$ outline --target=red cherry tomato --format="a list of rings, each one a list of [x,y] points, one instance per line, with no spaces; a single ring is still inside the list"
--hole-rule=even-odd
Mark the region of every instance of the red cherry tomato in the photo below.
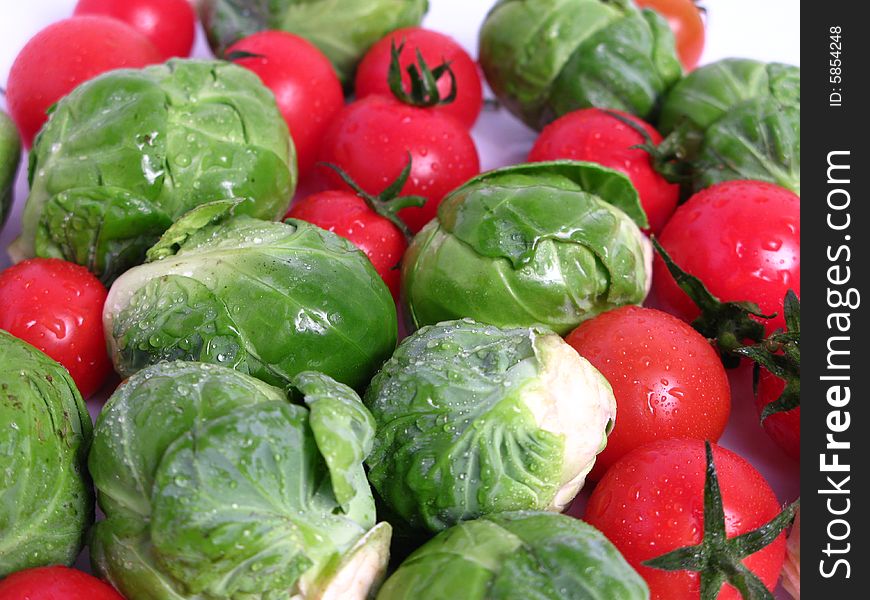
[[[718,354],[706,340],[686,323],[664,312],[635,306],[626,306],[600,315],[583,323],[566,337],[566,341],[601,372],[612,386],[617,403],[617,419],[604,451],[598,455],[589,479],[598,480],[610,466],[634,448],[658,439],[685,438],[716,441],[723,434],[730,412],[730,389],[727,377]]]
[[[106,349],[102,321],[102,309],[108,292],[99,280],[84,267],[58,259],[35,258],[21,262],[0,273],[0,328],[31,344],[64,366],[70,373],[83,397],[87,397],[99,388],[112,368]]]
[[[104,72],[119,68],[134,68],[160,62],[160,54],[145,36],[121,21],[103,16],[83,16],[63,20],[48,26],[30,39],[15,59],[10,71],[7,87],[7,101],[11,116],[17,125],[27,148],[31,146],[34,137],[45,121],[47,109],[81,83]]]
[[[62,566],[49,566],[24,570],[12,574],[0,581],[0,599],[5,600],[124,600],[124,598],[107,583],[81,571]]]
[[[479,172],[479,160],[476,148],[467,130],[454,119],[426,109],[412,107],[386,96],[372,95],[352,103],[340,112],[327,130],[321,145],[319,157],[321,161],[332,163],[340,167],[365,191],[373,193],[383,189],[396,179],[407,164],[409,153],[412,161],[410,177],[401,190],[401,195],[417,195],[427,199],[425,206],[404,208],[398,214],[415,233],[436,215],[438,204],[447,193]],[[316,168],[324,189],[346,189],[346,184],[331,169],[321,166]]]
[[[677,52],[685,70],[690,71],[697,65],[703,51],[705,40],[705,26],[701,16],[702,11],[695,0],[635,0],[636,4],[642,8],[646,7],[654,9],[666,19],[675,37]]]
[[[158,51],[164,60],[174,57],[186,57],[190,55],[194,40],[196,17],[192,7],[188,0],[79,0],[74,11],[74,15],[101,15],[121,20],[147,37]]]
[[[589,161],[623,172],[629,177],[637,190],[650,224],[649,232],[656,233],[660,231],[676,208],[679,197],[679,185],[670,183],[654,169],[650,156],[646,151],[631,147],[645,143],[644,135],[605,111],[593,108],[574,111],[563,116],[548,125],[537,139],[528,157],[528,162],[538,162],[562,159]],[[662,137],[651,125],[630,114],[612,111],[633,122],[647,132],[653,144],[661,143]]]
[[[232,57],[232,52],[243,51],[259,55],[259,57],[237,58],[234,62],[256,73],[267,87],[274,93],[279,109],[287,124],[295,145],[300,175],[308,173],[314,164],[319,144],[326,128],[345,103],[341,84],[329,59],[315,46],[300,36],[281,31],[261,31],[238,41],[227,50],[227,56]]]
[[[654,442],[636,449],[614,464],[597,485],[590,498],[584,519],[603,532],[650,586],[651,600],[698,600],[700,596],[700,574],[688,571],[665,571],[643,566],[642,562],[662,555],[678,548],[700,544],[704,531],[705,450],[703,441],[671,439]],[[775,495],[766,481],[747,461],[727,449],[713,445],[713,455],[724,507],[726,538],[731,538],[756,529],[779,515],[780,506]],[[783,532],[772,543],[742,560],[743,564],[762,580],[768,589],[773,590],[784,562],[786,538]],[[717,596],[718,600],[739,600],[740,594],[727,583]]]
[[[765,419],[762,424],[763,428],[774,441],[779,446],[790,456],[796,460],[800,460],[800,406],[791,410],[772,414]],[[785,388],[785,381],[775,376],[765,369],[761,369],[757,388],[755,401],[758,414],[760,415],[765,406],[778,399]]]
[[[306,221],[346,238],[363,251],[390,289],[394,297],[398,299],[400,271],[396,267],[399,263],[407,247],[407,243],[401,231],[391,222],[371,209],[362,198],[353,193],[345,191],[326,191],[309,196],[294,204],[286,216]]]
[[[712,294],[722,301],[752,301],[766,314],[778,313],[775,319],[764,321],[768,334],[778,328],[784,329],[783,300],[789,288],[800,296],[800,199],[792,192],[770,183],[754,181],[728,181],[710,187],[696,194],[686,203],[678,208],[661,233],[659,241],[677,265],[703,282]],[[698,316],[699,310],[676,284],[660,257],[655,255],[652,292],[659,306],[689,322]]]
[[[434,106],[429,109],[454,117],[468,129],[473,126],[482,108],[482,85],[477,65],[460,45],[450,37],[440,33],[418,27],[411,27],[394,31],[383,38],[370,48],[359,65],[355,82],[355,92],[358,99],[373,94],[392,96],[388,81],[392,43],[398,46],[404,43],[400,56],[400,62],[405,90],[410,92],[410,77],[407,71],[408,65],[417,64],[418,49],[429,68],[433,69],[448,60],[456,80],[456,97],[451,103]],[[451,90],[451,78],[445,73],[437,80],[439,93],[442,98],[447,97]]]

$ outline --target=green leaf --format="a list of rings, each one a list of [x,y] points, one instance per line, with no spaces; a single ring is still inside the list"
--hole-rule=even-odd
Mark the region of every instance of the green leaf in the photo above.
[[[17,128],[13,122],[6,113],[0,110],[0,229],[3,226],[12,204],[12,194],[15,178],[21,159],[21,144]]]
[[[512,166],[484,173],[451,192],[439,206],[438,220],[419,232],[403,258],[403,295],[415,327],[465,317],[501,326],[543,325],[565,335],[584,320],[621,305],[641,303],[648,291],[651,253],[649,243],[636,224],[648,224],[634,188],[627,176],[597,165],[568,160]]]
[[[151,529],[151,537],[161,566],[194,594],[203,593],[226,598],[242,594],[272,595],[291,588],[303,573],[326,558],[336,549],[347,549],[365,532],[365,528],[341,515],[332,515],[335,499],[321,481],[328,475],[307,422],[307,411],[301,407],[275,402],[236,410],[178,438],[163,457],[155,475]],[[323,535],[328,534],[330,543],[324,544]]]
[[[114,364],[125,375],[161,360],[199,360],[232,366],[272,384],[286,387],[299,372],[315,368],[344,383],[361,389],[395,346],[397,331],[395,305],[385,284],[362,252],[345,239],[302,221],[268,222],[242,216],[223,218],[231,203],[208,204],[177,223],[151,254],[159,260],[128,270],[110,289],[104,313]]]
[[[622,600],[648,600],[649,592],[644,581],[600,532],[583,522],[563,515],[531,512],[509,512],[464,522],[441,533],[414,552],[385,583],[379,594],[380,600],[397,600],[416,597],[465,598],[472,600],[514,598],[592,600],[598,598],[618,598]]]
[[[608,383],[553,333],[531,329],[502,329],[465,320],[424,327],[406,339],[372,381],[364,399],[378,426],[373,450],[367,461],[370,481],[390,510],[414,528],[438,531],[461,521],[493,513],[520,509],[557,510],[574,496],[602,447],[615,405]],[[546,403],[551,420],[542,419],[540,403]],[[556,379],[561,382],[558,390],[549,388]]]
[[[58,257],[84,264],[107,283],[144,259],[144,252],[178,217],[201,204],[227,198],[250,198],[237,212],[271,220],[285,214],[296,185],[295,150],[272,93],[248,70],[224,61],[173,59],[162,65],[112,71],[83,83],[61,100],[34,143],[29,171],[31,188],[23,213],[22,233],[11,249],[17,260],[39,255]]]
[[[357,394],[350,388],[318,372],[306,371],[295,376],[293,384],[303,395],[304,401],[310,410],[309,422],[319,450],[329,470],[333,491],[343,511],[365,526],[372,528],[375,524],[375,506],[362,463],[371,451],[375,432],[375,422]]]
[[[355,574],[360,590],[374,581],[385,564],[390,535],[389,526],[372,528],[374,514],[365,514],[357,497],[347,503],[352,512],[344,512],[332,486],[335,473],[362,472],[362,457],[352,466],[344,451],[354,442],[334,434],[351,431],[365,437],[365,411],[350,390],[315,372],[298,377],[313,410],[291,403],[284,391],[222,366],[176,361],[156,364],[132,376],[109,399],[98,420],[89,465],[106,519],[96,524],[91,551],[96,570],[128,597],[193,598],[261,598],[275,600],[306,590],[326,588],[343,572]],[[356,496],[371,495],[364,476]],[[337,424],[335,432],[314,431]]]
[[[32,346],[0,329],[0,477],[0,579],[23,569],[54,564],[72,564],[81,549],[86,532],[95,517],[92,488],[86,467],[86,456],[92,437],[91,420],[83,401],[66,369]]]
[[[729,58],[705,65],[693,71],[674,86],[665,99],[659,123],[659,130],[667,136],[660,147],[676,162],[668,169],[691,174],[693,190],[697,191],[719,182],[738,179],[752,179],[772,182],[800,193],[800,71],[798,67],[776,63],[765,63],[754,60]]]

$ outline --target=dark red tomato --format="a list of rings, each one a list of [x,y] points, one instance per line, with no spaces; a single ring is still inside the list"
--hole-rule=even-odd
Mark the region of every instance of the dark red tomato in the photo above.
[[[159,52],[163,60],[175,57],[186,57],[190,55],[194,39],[196,18],[194,11],[188,0],[78,0],[73,15],[102,15],[123,21],[147,37]]]
[[[696,194],[678,208],[663,230],[659,240],[676,264],[689,273],[701,279],[711,293],[723,301],[750,301],[756,303],[765,314],[777,313],[777,317],[765,322],[768,334],[778,328],[784,329],[783,300],[789,288],[800,296],[800,198],[790,191],[770,183],[754,181],[728,181],[710,187]],[[700,312],[674,281],[660,257],[655,255],[652,292],[656,303],[665,310],[691,322]]]
[[[776,413],[767,417],[762,424],[764,429],[773,440],[779,446],[790,456],[796,460],[800,460],[800,406],[789,411]],[[758,414],[760,415],[765,406],[778,399],[785,388],[785,381],[773,375],[765,369],[761,369],[755,401]]]
[[[397,267],[407,247],[407,243],[401,231],[391,222],[371,209],[364,200],[354,193],[343,191],[326,191],[309,196],[294,204],[286,216],[306,221],[337,234],[349,240],[365,253],[396,299],[398,298],[400,272]]]
[[[0,581],[0,599],[5,600],[124,600],[124,598],[107,583],[83,572],[63,566],[50,566],[28,569],[14,573]]]
[[[256,73],[275,96],[281,113],[287,123],[295,145],[300,175],[308,174],[314,164],[319,144],[326,128],[345,103],[341,84],[329,59],[315,46],[300,36],[281,31],[261,31],[234,43],[227,51],[227,56],[232,57],[232,52],[243,51],[259,55],[259,57],[234,59],[236,63]]]
[[[83,397],[87,398],[100,387],[112,368],[106,350],[102,321],[102,309],[108,292],[99,280],[84,267],[58,259],[35,258],[21,262],[0,273],[0,328],[31,344],[64,366],[70,373]]]
[[[693,70],[697,65],[703,51],[705,40],[705,26],[701,16],[701,10],[694,0],[634,0],[640,8],[646,7],[654,9],[666,19],[675,36],[677,52],[685,71]]]
[[[436,106],[429,109],[454,117],[469,129],[473,126],[482,108],[482,85],[477,65],[463,48],[455,40],[443,34],[418,27],[411,27],[397,30],[387,35],[370,48],[359,65],[355,81],[355,92],[358,99],[373,94],[392,96],[388,81],[392,44],[400,45],[404,43],[400,57],[405,90],[410,92],[410,77],[407,71],[407,66],[417,64],[418,49],[429,69],[433,69],[448,60],[456,80],[456,97],[452,102]],[[445,73],[437,81],[439,94],[443,99],[451,92],[451,78]]]
[[[604,451],[598,455],[589,479],[598,480],[611,465],[636,447],[658,439],[685,438],[716,441],[722,434],[729,418],[731,401],[729,382],[719,356],[706,339],[681,320],[661,311],[634,306],[628,306],[604,313],[583,323],[566,337],[566,341],[601,372],[612,386],[617,403],[617,419]]]
[[[415,233],[436,215],[438,204],[447,193],[479,172],[479,160],[476,148],[467,130],[454,119],[426,109],[412,107],[386,96],[372,95],[350,104],[339,113],[327,130],[321,145],[319,159],[339,166],[366,192],[375,193],[385,188],[398,177],[408,162],[409,153],[413,164],[408,181],[401,190],[401,195],[417,195],[427,199],[425,206],[405,208],[398,214]],[[346,185],[336,173],[325,167],[316,167],[323,189],[346,189]]]
[[[625,173],[638,191],[642,205],[650,222],[649,231],[658,234],[676,208],[679,197],[679,185],[670,183],[654,169],[650,156],[645,150],[631,148],[645,142],[643,135],[614,116],[602,110],[593,108],[571,112],[550,123],[538,137],[528,157],[528,162],[537,162],[566,159],[594,162]],[[633,122],[647,132],[653,144],[661,143],[662,137],[651,125],[627,113],[612,111]]]
[[[63,20],[48,26],[30,39],[15,59],[10,71],[6,92],[9,110],[20,131],[25,146],[29,149],[35,135],[45,121],[47,109],[81,83],[109,70],[126,67],[133,68],[161,62],[160,54],[146,37],[123,22],[108,17],[96,16],[83,16]]]
[[[614,464],[594,489],[583,519],[603,532],[650,586],[651,600],[698,600],[700,596],[700,574],[688,571],[665,571],[643,566],[642,562],[662,555],[678,548],[700,544],[704,531],[705,446],[703,441],[671,439],[654,442],[636,449]],[[777,516],[781,508],[773,491],[758,471],[739,455],[713,444],[713,454],[724,507],[726,538],[731,538],[756,529]],[[784,532],[769,545],[745,558],[742,563],[759,577],[770,590],[774,589],[784,561],[786,540]],[[718,600],[739,600],[740,594],[727,583],[717,596]]]

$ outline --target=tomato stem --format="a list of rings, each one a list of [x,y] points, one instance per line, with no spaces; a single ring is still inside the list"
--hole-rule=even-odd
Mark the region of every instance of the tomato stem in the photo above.
[[[406,70],[409,76],[411,89],[410,93],[406,92],[402,79],[402,71],[400,59],[405,44],[404,39],[397,47],[394,39],[391,43],[391,61],[388,73],[388,81],[390,89],[395,97],[403,103],[419,107],[427,107],[448,104],[455,100],[457,93],[457,83],[455,75],[450,66],[450,61],[442,58],[443,62],[433,69],[429,68],[418,47],[416,50],[417,64],[410,64]],[[446,72],[450,79],[450,90],[447,96],[442,97],[438,89],[438,80]]]
[[[773,596],[758,576],[741,563],[744,558],[759,551],[774,541],[791,523],[800,504],[799,499],[785,508],[769,522],[754,530],[731,538],[727,538],[724,507],[713,455],[711,442],[705,441],[706,467],[704,494],[704,531],[701,543],[695,546],[682,547],[655,558],[642,562],[645,566],[668,571],[690,570],[701,573],[700,600],[715,600],[723,584],[727,582],[737,589],[744,600],[773,600]]]
[[[779,398],[765,407],[761,415],[762,424],[771,414],[789,411],[799,406],[800,396],[800,302],[793,290],[788,290],[784,300],[785,331],[778,330],[764,338],[764,325],[756,319],[773,319],[776,315],[763,315],[756,304],[747,302],[722,302],[708,291],[701,280],[680,269],[653,235],[652,243],[677,283],[701,311],[701,315],[691,323],[693,327],[717,346],[725,366],[731,368],[738,366],[741,358],[748,358],[756,364],[754,378],[757,386],[759,369],[763,367],[785,382],[786,386]],[[754,343],[746,344],[747,339]]]
[[[375,197],[364,190],[340,167],[332,163],[326,162],[317,163],[335,171],[338,175],[359,197],[363,199],[372,211],[388,220],[398,228],[408,242],[413,238],[413,234],[398,213],[403,208],[423,206],[427,200],[421,196],[408,195],[404,196],[399,195],[409,176],[412,166],[411,154],[407,152],[408,160],[399,176],[386,188]]]

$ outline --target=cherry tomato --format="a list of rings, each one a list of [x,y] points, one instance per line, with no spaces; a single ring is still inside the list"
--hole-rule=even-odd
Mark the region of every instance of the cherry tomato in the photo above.
[[[774,441],[779,446],[790,456],[796,460],[800,460],[800,406],[791,410],[772,414],[765,419],[762,424],[763,428]],[[778,399],[785,388],[785,382],[765,369],[761,368],[755,400],[757,410],[759,417],[765,406]]]
[[[562,159],[589,161],[623,172],[629,177],[637,190],[650,224],[649,232],[656,233],[660,231],[676,208],[679,197],[679,185],[670,183],[654,169],[650,156],[646,151],[632,147],[646,142],[643,135],[616,117],[602,110],[593,108],[574,111],[563,116],[548,125],[538,137],[528,157],[528,162],[538,162]],[[653,144],[661,143],[662,136],[649,124],[630,114],[613,111],[645,130]]]
[[[703,51],[705,40],[705,26],[701,16],[702,9],[696,4],[696,0],[635,0],[636,4],[642,8],[646,7],[654,9],[665,18],[674,34],[678,56],[685,70],[690,71],[697,65]]]
[[[0,581],[0,599],[5,600],[125,600],[111,585],[84,572],[63,566],[48,566],[24,570],[12,574]]]
[[[370,208],[362,198],[352,192],[331,190],[311,195],[295,203],[286,216],[306,221],[346,238],[363,251],[390,289],[394,298],[398,298],[400,272],[397,267],[407,247],[406,239],[396,225]]]
[[[705,448],[703,441],[673,439],[654,442],[636,449],[614,464],[594,489],[589,501],[584,519],[603,532],[650,586],[651,600],[698,600],[700,596],[700,574],[688,571],[664,571],[641,565],[643,561],[658,557],[678,548],[700,544],[704,531]],[[725,534],[729,539],[761,527],[779,514],[780,506],[775,495],[766,481],[747,461],[727,449],[713,445],[713,454],[725,515]],[[773,590],[784,562],[786,539],[783,532],[772,543],[742,560],[743,564],[760,578],[768,589]],[[740,594],[727,583],[717,596],[718,600],[739,600]]]
[[[47,109],[81,83],[104,72],[119,68],[134,68],[160,62],[160,54],[146,37],[123,22],[108,17],[96,16],[83,16],[66,19],[50,25],[31,38],[15,59],[10,71],[7,87],[7,100],[10,113],[21,133],[24,144],[29,149],[35,135],[45,121]]]
[[[706,339],[681,320],[661,311],[634,306],[626,306],[600,315],[583,323],[566,337],[566,341],[601,372],[612,386],[617,403],[617,419],[604,451],[598,455],[589,479],[598,480],[610,466],[634,448],[658,439],[685,438],[716,441],[723,434],[730,412],[730,386],[719,356]]]
[[[73,15],[102,15],[123,21],[147,37],[159,52],[163,60],[175,57],[186,57],[190,55],[194,40],[196,17],[193,9],[188,0],[78,0]]]
[[[409,27],[392,32],[371,47],[362,60],[356,73],[355,90],[358,99],[372,94],[391,95],[388,79],[392,45],[403,45],[400,57],[400,62],[405,90],[410,92],[410,78],[406,67],[417,63],[418,50],[429,68],[433,69],[448,60],[456,81],[456,97],[452,102],[435,106],[429,109],[454,117],[468,129],[473,126],[482,108],[482,85],[477,65],[460,45],[450,37],[440,33],[418,27]],[[440,96],[445,99],[451,92],[451,79],[445,72],[437,80]]]
[[[392,98],[378,95],[371,95],[348,105],[336,117],[327,130],[321,144],[319,159],[340,167],[366,191],[370,193],[383,189],[396,179],[406,165],[410,154],[413,164],[409,179],[400,194],[421,196],[427,199],[425,206],[405,208],[398,213],[412,231],[416,232],[436,215],[438,204],[447,193],[479,172],[479,159],[474,143],[467,130],[454,119],[429,110],[406,105]],[[332,170],[322,166],[316,168],[322,182],[322,188],[345,189],[346,185]]]
[[[259,55],[259,57],[239,58],[233,61],[254,72],[275,95],[279,109],[287,124],[295,145],[300,175],[308,173],[313,167],[320,141],[326,128],[345,103],[341,84],[329,59],[314,45],[301,37],[282,31],[261,31],[243,39],[228,48],[226,55],[232,59],[232,53],[241,51]]]
[[[764,321],[768,334],[778,328],[784,329],[783,300],[789,288],[800,296],[800,198],[790,191],[770,183],[754,181],[728,181],[710,187],[696,194],[678,208],[661,233],[659,241],[677,265],[703,282],[712,294],[722,301],[748,301],[756,303],[765,314],[777,313],[776,318]],[[690,322],[699,314],[698,309],[676,284],[660,257],[655,255],[652,292],[656,303],[665,310]]]
[[[99,388],[112,368],[106,349],[102,321],[102,309],[108,292],[99,280],[84,267],[58,259],[35,258],[21,262],[0,273],[0,328],[31,344],[64,366],[70,373],[83,397],[87,397]]]

